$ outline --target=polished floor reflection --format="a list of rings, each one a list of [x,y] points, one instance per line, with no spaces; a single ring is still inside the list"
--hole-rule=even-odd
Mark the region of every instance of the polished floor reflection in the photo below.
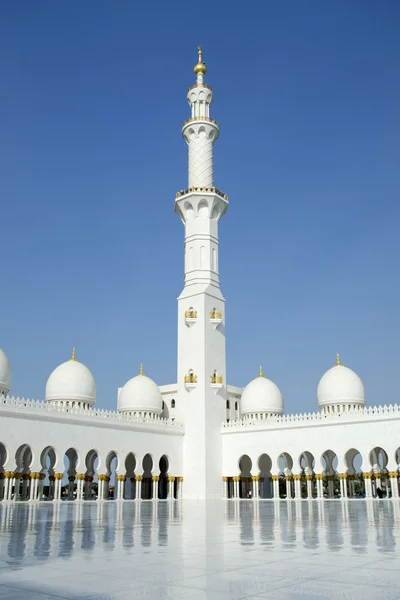
[[[63,599],[105,600],[166,599],[217,600],[251,598],[255,599],[296,600],[333,598],[346,600],[400,598],[398,575],[400,564],[400,502],[394,500],[302,501],[233,501],[197,502],[188,501],[76,503],[0,504],[0,598],[36,600]]]

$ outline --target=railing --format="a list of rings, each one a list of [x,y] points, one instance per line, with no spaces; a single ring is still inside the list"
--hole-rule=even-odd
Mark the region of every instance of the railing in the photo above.
[[[213,91],[213,88],[210,86],[204,83],[202,84],[195,84],[191,86],[188,88],[188,92],[195,88],[200,87],[206,88],[211,91]]]
[[[178,198],[192,192],[199,192],[214,193],[226,200],[228,200],[228,195],[223,193],[223,192],[214,187],[209,188],[192,186],[190,188],[182,190],[176,193],[176,198]]]
[[[210,313],[210,319],[215,320],[222,320],[222,312],[212,311]]]
[[[189,310],[185,312],[185,319],[197,319],[197,311],[193,310]]]
[[[392,405],[377,406],[351,410],[340,413],[329,413],[323,414],[319,412],[287,415],[271,415],[264,418],[244,420],[225,421],[221,424],[222,430],[236,430],[274,428],[290,424],[297,425],[303,425],[308,424],[310,425],[327,422],[332,422],[366,420],[376,417],[392,416],[395,418],[400,418],[400,406],[396,404]]]
[[[125,422],[135,424],[149,424],[154,426],[165,427],[176,429],[183,429],[183,424],[171,419],[160,418],[156,416],[144,416],[122,413],[105,409],[87,408],[72,405],[68,406],[60,403],[26,399],[17,397],[0,396],[0,407],[22,410],[29,409],[44,413],[51,413],[59,415],[70,416],[75,416],[119,422]]]
[[[201,117],[193,117],[188,119],[184,122],[182,127],[184,127],[188,124],[192,122],[205,121],[213,124],[217,126],[218,128],[218,124],[216,120],[212,119],[209,117],[203,116],[199,116]]]

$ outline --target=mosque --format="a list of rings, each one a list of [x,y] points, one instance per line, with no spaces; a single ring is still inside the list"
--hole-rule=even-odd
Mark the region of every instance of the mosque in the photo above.
[[[233,498],[316,499],[365,495],[368,499],[378,494],[399,497],[400,411],[398,405],[366,406],[364,387],[360,377],[336,357],[336,364],[323,375],[317,388],[318,410],[311,414],[285,414],[281,391],[262,372],[244,388],[227,384],[225,336],[225,301],[219,285],[218,250],[218,226],[229,205],[227,195],[214,186],[213,147],[219,136],[218,124],[210,115],[214,90],[205,82],[206,68],[200,46],[194,70],[196,81],[186,93],[192,116],[183,123],[182,132],[189,153],[188,186],[176,194],[175,211],[183,222],[185,234],[184,287],[178,299],[178,354],[176,383],[158,386],[142,370],[118,390],[116,411],[96,409],[96,386],[94,376],[75,354],[51,373],[47,381],[44,400],[26,400],[11,395],[11,366],[5,352],[0,349],[0,498],[3,502],[51,500],[121,500]]]

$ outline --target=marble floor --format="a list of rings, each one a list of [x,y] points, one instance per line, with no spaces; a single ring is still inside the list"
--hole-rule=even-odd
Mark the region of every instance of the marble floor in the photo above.
[[[230,500],[200,502],[180,501],[113,502],[0,504],[0,599],[51,600],[97,600],[176,599],[181,600],[272,599],[276,600],[337,599],[350,600],[400,599],[400,500],[277,501]]]

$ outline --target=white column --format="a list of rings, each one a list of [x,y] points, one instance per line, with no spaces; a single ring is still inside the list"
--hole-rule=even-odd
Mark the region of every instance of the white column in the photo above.
[[[300,500],[301,498],[301,476],[299,475],[294,475],[295,494],[295,498],[296,500]]]
[[[168,478],[168,491],[167,498],[170,499],[174,499],[174,485],[175,477],[171,476],[169,477]]]
[[[286,495],[287,499],[292,499],[292,479],[290,476],[286,476],[285,478],[286,482]]]
[[[259,476],[253,476],[252,481],[253,479],[253,495],[254,499],[259,499]]]
[[[317,497],[318,499],[322,499],[323,497],[323,475],[321,474],[317,474],[316,477],[316,481]]]
[[[365,496],[367,498],[372,498],[372,491],[371,474],[369,473],[364,473]]]
[[[394,498],[398,498],[399,496],[398,474],[398,473],[399,472],[395,471],[393,472],[389,472],[390,481],[392,497]]]
[[[342,487],[342,498],[347,498],[348,494],[347,493],[347,474],[343,472],[341,481]]]
[[[272,476],[273,484],[273,495],[274,499],[279,499],[279,475],[274,475]]]
[[[158,486],[159,478],[158,476],[154,476],[152,477],[153,493],[153,500],[157,500],[158,498]]]
[[[307,497],[308,499],[312,499],[313,498],[312,481],[312,475],[306,475],[307,493]]]
[[[78,474],[77,477],[77,500],[81,501],[83,500],[84,486],[85,483],[84,476],[85,478],[84,474]]]
[[[5,475],[5,485],[4,498],[5,500],[9,500],[10,498],[10,477],[11,473],[10,472],[6,472]]]
[[[29,501],[34,501],[35,499],[35,495],[36,485],[35,487],[36,477],[37,473],[31,473],[30,478],[29,497]]]
[[[142,477],[143,476],[136,476],[136,480],[135,497],[136,500],[140,500],[141,498]]]
[[[224,476],[223,479],[223,498],[226,499],[228,498],[228,478]]]

